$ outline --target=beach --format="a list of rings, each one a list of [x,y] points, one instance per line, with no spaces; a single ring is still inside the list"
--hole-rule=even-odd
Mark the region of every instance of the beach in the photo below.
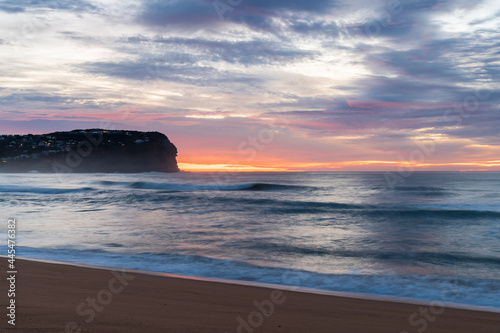
[[[275,284],[337,292],[357,293],[432,301],[437,300],[459,304],[500,308],[500,254],[498,226],[500,219],[499,193],[500,174],[452,173],[416,173],[402,186],[388,189],[384,173],[235,173],[223,183],[217,183],[210,173],[143,173],[139,174],[39,174],[0,174],[0,209],[16,220],[16,256],[183,275]]]
[[[2,304],[5,310],[3,326],[17,332],[231,332],[241,333],[274,332],[391,332],[400,333],[455,332],[500,332],[500,297],[498,225],[500,210],[498,202],[499,174],[417,173],[403,186],[388,189],[383,173],[236,173],[224,184],[215,183],[209,174],[199,173],[145,174],[81,174],[76,178],[70,174],[2,174],[0,206],[16,229],[4,227],[4,234],[15,230],[15,279],[3,279]],[[10,300],[15,300],[15,307],[7,310]],[[12,284],[16,295],[8,296]],[[11,313],[16,325],[9,325]]]
[[[139,271],[127,271],[25,260],[17,260],[16,303],[16,326],[8,325],[5,320],[1,327],[12,328],[16,332],[382,332],[482,332],[500,332],[500,313],[440,307],[438,303],[417,303],[413,304],[316,294],[303,292],[208,281],[200,279],[145,274]],[[3,293],[1,306],[5,309],[7,293]]]

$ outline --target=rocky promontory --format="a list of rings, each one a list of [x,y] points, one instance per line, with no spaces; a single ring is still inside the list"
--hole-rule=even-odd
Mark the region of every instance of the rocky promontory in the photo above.
[[[91,129],[80,130],[65,132],[57,132],[40,135],[0,135],[0,172],[14,173],[35,171],[47,173],[130,173],[155,171],[160,172],[179,172],[176,159],[177,149],[164,134],[157,132],[145,132],[121,130]]]

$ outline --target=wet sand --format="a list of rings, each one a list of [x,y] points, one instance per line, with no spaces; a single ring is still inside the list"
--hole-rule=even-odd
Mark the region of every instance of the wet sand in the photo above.
[[[2,304],[4,321],[1,326],[12,332],[217,332],[261,333],[268,332],[332,332],[409,333],[415,332],[484,333],[500,333],[500,313],[494,312],[440,307],[440,304],[406,303],[327,295],[211,281],[200,279],[144,274],[138,271],[127,271],[100,269],[17,259],[15,326],[7,324],[7,293],[9,286],[5,278],[2,284]]]

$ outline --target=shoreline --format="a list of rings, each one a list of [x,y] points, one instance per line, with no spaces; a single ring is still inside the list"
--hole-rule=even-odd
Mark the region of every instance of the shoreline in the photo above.
[[[61,265],[109,271],[118,270],[129,273],[190,280],[212,282],[231,285],[255,287],[261,288],[278,289],[295,292],[347,298],[372,301],[376,301],[426,306],[436,300],[431,300],[417,299],[402,297],[360,293],[326,290],[270,283],[219,278],[202,277],[153,271],[96,265],[65,261],[21,257],[17,257],[16,260],[24,260],[50,264]],[[483,312],[500,313],[500,308],[448,302],[444,302],[447,308],[452,309],[476,311]],[[0,255],[0,258],[8,258],[4,255]]]
[[[498,333],[500,325],[500,316],[498,312],[455,308],[428,302],[405,303],[391,299],[380,300],[351,297],[352,295],[334,295],[307,289],[295,290],[291,287],[237,281],[188,277],[162,273],[95,266],[45,260],[17,258],[16,305],[16,332],[228,332],[246,333],[269,332],[381,332],[412,333],[425,328],[425,332],[461,333],[472,332]],[[5,292],[2,301],[3,310],[7,297]],[[3,327],[9,328],[5,319]]]

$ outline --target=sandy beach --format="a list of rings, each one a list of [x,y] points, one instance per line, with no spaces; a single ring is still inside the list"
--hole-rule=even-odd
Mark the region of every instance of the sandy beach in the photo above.
[[[17,332],[230,332],[395,332],[454,332],[500,332],[500,313],[439,307],[439,304],[412,304],[325,295],[192,279],[150,275],[132,271],[109,270],[24,260],[17,260],[15,326],[9,325],[5,316],[1,327]],[[2,298],[2,307],[6,312],[7,295],[4,291]],[[3,290],[8,290],[8,285],[4,282]]]

